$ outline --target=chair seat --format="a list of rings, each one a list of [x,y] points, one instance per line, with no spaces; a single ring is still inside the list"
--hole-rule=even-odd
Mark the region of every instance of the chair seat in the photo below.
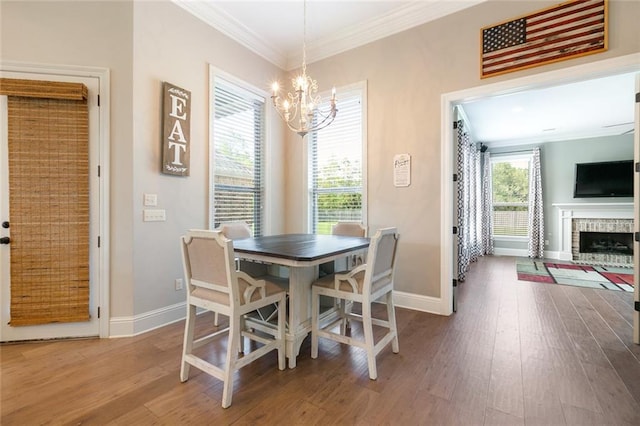
[[[327,275],[320,278],[313,283],[313,287],[314,286],[320,287],[328,289],[335,289],[335,276],[339,274],[347,274],[348,270]],[[353,276],[356,281],[358,290],[357,294],[362,292],[364,277],[364,271],[358,274]],[[346,281],[341,281],[338,290],[353,293],[353,287]]]
[[[341,280],[338,289],[340,291],[348,293],[362,294],[364,287],[364,283],[365,271],[363,270],[352,275],[351,277],[356,284],[356,291],[354,292],[353,286],[346,280]],[[317,280],[313,284],[313,286],[328,289],[335,289],[335,277],[341,275],[346,276],[350,272],[346,271],[344,272],[340,272],[333,274],[327,275]],[[374,281],[372,284],[371,292],[375,293],[386,285],[390,283],[390,280],[384,278]]]
[[[230,306],[229,293],[225,293],[201,287],[197,287],[191,292],[191,296],[207,300],[224,305]],[[277,294],[283,290],[281,286],[270,281],[266,281],[265,288],[265,293],[267,297]],[[238,286],[241,295],[249,287],[248,283],[242,279],[238,279]],[[254,302],[260,299],[260,294],[258,291],[254,291],[251,296],[249,302]],[[247,303],[241,297],[241,304]],[[258,278],[256,279],[260,280],[263,278]]]

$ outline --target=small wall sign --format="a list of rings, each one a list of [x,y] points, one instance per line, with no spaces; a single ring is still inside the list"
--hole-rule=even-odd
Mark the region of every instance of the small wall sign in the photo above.
[[[409,154],[398,154],[394,156],[394,185],[397,187],[406,187],[410,185],[411,181],[411,158]]]
[[[163,106],[162,173],[180,176],[189,176],[190,172],[190,104],[191,92],[173,85],[167,82],[163,82]]]

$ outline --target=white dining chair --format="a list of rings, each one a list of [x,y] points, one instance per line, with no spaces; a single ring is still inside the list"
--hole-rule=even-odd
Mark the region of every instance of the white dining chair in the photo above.
[[[393,353],[399,353],[399,346],[393,299],[394,276],[395,272],[398,235],[396,228],[379,229],[370,242],[366,264],[361,265],[345,273],[338,273],[324,277],[314,282],[312,286],[312,332],[311,357],[315,359],[318,355],[318,346],[320,337],[366,349],[368,362],[369,376],[372,380],[377,379],[376,355],[391,342]],[[337,299],[339,307],[339,318],[326,326],[320,327],[320,296],[327,296]],[[361,321],[363,325],[364,340],[345,335],[345,323],[347,319]],[[386,302],[387,319],[376,318],[372,317],[372,302],[384,297]],[[346,313],[345,306],[347,301],[360,302],[362,306],[362,314]],[[384,336],[374,343],[373,325],[387,329]],[[340,325],[338,334],[332,330]]]
[[[247,222],[243,221],[236,221],[232,222],[227,222],[220,224],[219,229],[228,239],[235,240],[245,238],[249,238],[252,236],[252,232]]]
[[[278,366],[281,371],[285,368],[285,291],[275,284],[265,280],[257,280],[235,268],[233,242],[219,231],[191,230],[181,238],[181,243],[184,273],[187,285],[187,311],[180,374],[180,381],[188,381],[191,365],[218,379],[223,380],[222,408],[230,407],[232,401],[234,372],[273,350],[278,350]],[[195,337],[196,308],[223,313],[229,317],[229,327],[200,337]],[[247,313],[277,303],[278,317],[277,325],[272,328],[263,328],[260,335],[245,328],[243,318]],[[228,337],[224,365],[220,367],[193,353],[195,349],[221,338],[225,333]],[[260,346],[241,356],[236,349],[244,337],[257,342]]]
[[[337,235],[359,237],[366,237],[366,229],[361,222],[349,221],[339,221],[332,226],[332,235]],[[347,263],[346,268],[351,269],[356,266],[365,262],[365,254],[355,254],[347,257]]]

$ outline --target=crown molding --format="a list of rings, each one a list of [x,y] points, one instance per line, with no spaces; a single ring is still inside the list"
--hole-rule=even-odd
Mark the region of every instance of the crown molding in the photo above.
[[[349,50],[401,32],[454,13],[467,8],[488,1],[482,0],[452,1],[448,0],[434,0],[432,1],[416,1],[399,7],[386,14],[375,17],[327,37],[307,42],[307,63],[312,63]],[[302,60],[300,52],[291,52],[287,57],[287,65],[286,70],[292,70],[299,66]]]
[[[307,63],[311,63],[389,36],[481,3],[488,0],[426,0],[410,2],[389,12],[323,38],[307,42]],[[174,3],[258,55],[284,70],[290,71],[298,67],[302,60],[299,50],[287,52],[267,43],[255,32],[215,5],[215,2],[180,0],[172,0]]]
[[[180,0],[172,0],[172,2],[230,38],[277,66],[283,69],[286,67],[287,61],[285,52],[267,43],[257,34],[251,29],[240,22],[219,8],[213,2]]]

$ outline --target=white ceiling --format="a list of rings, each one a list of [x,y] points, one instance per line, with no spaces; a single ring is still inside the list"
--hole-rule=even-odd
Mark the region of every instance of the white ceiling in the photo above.
[[[532,143],[619,134],[633,131],[634,97],[634,75],[628,74],[584,82],[477,100],[463,104],[463,108],[470,121],[473,139],[493,146]],[[480,3],[487,0],[426,0],[412,1],[390,0],[307,0],[306,50],[307,64],[391,35]],[[303,29],[303,0],[172,0],[178,5],[247,48],[285,70],[298,69],[302,60]]]
[[[472,139],[492,147],[538,143],[632,133],[634,125],[635,73],[626,73],[597,79],[482,99],[461,104],[470,123]]]
[[[390,0],[307,0],[306,27],[306,44],[307,64],[397,33],[480,3],[487,0],[420,0],[416,1]],[[178,5],[276,65],[286,70],[291,70],[301,66],[304,29],[304,4],[302,0],[172,0]]]

